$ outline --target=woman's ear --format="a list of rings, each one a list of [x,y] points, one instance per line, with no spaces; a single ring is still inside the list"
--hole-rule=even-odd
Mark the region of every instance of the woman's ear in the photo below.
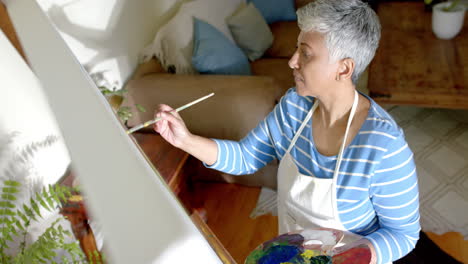
[[[349,58],[344,58],[346,59],[342,59],[339,64],[336,79],[338,81],[349,79],[351,80],[353,72],[354,72],[355,64],[353,59]]]

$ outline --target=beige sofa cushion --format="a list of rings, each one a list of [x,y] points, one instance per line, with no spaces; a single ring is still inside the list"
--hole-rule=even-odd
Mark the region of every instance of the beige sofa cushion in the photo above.
[[[299,28],[296,21],[283,21],[279,22],[271,23],[270,28],[274,36],[274,40],[272,45],[265,53],[264,57],[286,58],[290,58],[294,53],[296,49],[297,42],[297,38],[300,32]]]
[[[264,59],[257,60],[251,63],[251,67],[253,75],[264,76],[269,76],[275,79],[281,89],[281,93],[284,94],[287,90],[295,85],[293,74],[291,70],[288,65],[288,59],[274,58],[262,58]]]
[[[162,103],[167,104],[175,108],[208,94],[214,92],[214,96],[185,110],[180,113],[190,131],[201,136],[224,139],[238,140],[242,138],[262,120],[272,109],[282,95],[282,91],[272,77],[263,76],[244,76],[196,75],[151,74],[138,79],[130,80],[126,86],[128,93],[122,106],[133,106],[136,102],[146,108],[147,113],[138,113],[134,110],[134,115],[126,124],[131,127],[151,119],[157,106]]]

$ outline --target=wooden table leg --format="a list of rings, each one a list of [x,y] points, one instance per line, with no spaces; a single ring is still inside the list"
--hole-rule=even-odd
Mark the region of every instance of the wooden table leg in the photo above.
[[[101,253],[98,251],[97,246],[93,232],[89,224],[88,216],[84,205],[82,195],[73,195],[62,207],[61,214],[65,216],[70,222],[75,238],[79,240],[80,246],[83,251],[87,257],[88,261],[92,263],[104,263],[101,256]]]

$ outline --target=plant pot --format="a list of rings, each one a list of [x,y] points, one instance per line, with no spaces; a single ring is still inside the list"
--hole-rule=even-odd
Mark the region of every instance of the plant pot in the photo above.
[[[459,4],[454,10],[450,11],[444,11],[443,8],[451,5],[451,2],[443,2],[433,6],[432,23],[432,29],[437,38],[442,39],[450,39],[456,36],[461,30],[463,26],[465,13],[465,7],[463,4]]]
[[[106,98],[114,111],[118,111],[119,108],[123,101],[123,96],[117,95],[113,95],[109,97]]]

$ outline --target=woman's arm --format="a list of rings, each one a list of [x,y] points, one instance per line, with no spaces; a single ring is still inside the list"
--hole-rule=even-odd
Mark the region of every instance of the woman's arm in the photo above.
[[[274,113],[279,111],[277,108],[264,120],[243,139],[239,142],[227,140],[210,139],[191,134],[185,125],[181,117],[170,107],[166,105],[160,105],[156,113],[156,117],[162,117],[161,121],[157,122],[154,126],[155,131],[161,134],[164,139],[173,145],[187,152],[193,156],[204,162],[207,167],[228,173],[240,175],[253,173],[264,166],[276,157],[276,152],[269,133],[268,122],[272,121],[275,115]]]
[[[372,177],[370,189],[371,199],[379,221],[380,228],[365,237],[371,242],[375,249],[377,257],[377,263],[386,263],[399,259],[407,254],[414,248],[419,237],[420,226],[419,221],[419,197],[416,168],[414,163],[413,154],[406,142],[402,134],[389,144],[388,150],[381,161],[379,168],[376,169]]]

